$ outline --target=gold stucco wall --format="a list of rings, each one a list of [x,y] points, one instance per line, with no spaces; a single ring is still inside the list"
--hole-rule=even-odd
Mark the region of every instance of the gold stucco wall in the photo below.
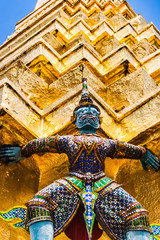
[[[15,31],[0,48],[0,132],[1,136],[0,141],[1,145],[7,144],[23,146],[28,141],[35,138],[50,136],[57,133],[62,134],[73,134],[78,132],[70,119],[72,113],[80,98],[82,73],[79,67],[82,63],[84,67],[84,76],[88,78],[89,91],[94,101],[100,108],[103,119],[99,133],[103,136],[145,146],[158,156],[160,156],[160,131],[159,127],[160,121],[160,89],[159,85],[160,79],[160,33],[152,23],[148,23],[141,15],[137,15],[125,1],[90,1],[82,0],[74,1],[50,0],[36,8],[32,13],[17,23]],[[6,211],[15,206],[23,206],[38,190],[43,188],[54,180],[66,175],[68,171],[68,160],[65,155],[51,154],[47,153],[43,156],[35,154],[31,157],[13,165],[7,166],[4,162],[0,163],[0,211]],[[114,179],[119,183],[123,184],[123,188],[136,198],[150,213],[151,223],[160,223],[160,174],[152,170],[144,171],[139,160],[112,160],[108,158],[105,163],[106,175]],[[11,224],[0,219],[0,239],[7,240],[25,240],[30,239],[28,233],[21,229],[15,229]],[[54,239],[61,240],[67,240],[66,235],[62,234]],[[110,239],[104,233],[100,240]]]

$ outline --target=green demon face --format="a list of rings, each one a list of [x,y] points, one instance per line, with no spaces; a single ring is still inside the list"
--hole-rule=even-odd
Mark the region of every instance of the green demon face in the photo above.
[[[76,117],[76,123],[75,123],[78,129],[83,132],[83,131],[88,132],[94,133],[98,129],[100,124],[99,119],[100,111],[99,113],[98,109],[93,106],[89,106],[91,105],[87,106],[83,106],[79,108],[75,111]]]

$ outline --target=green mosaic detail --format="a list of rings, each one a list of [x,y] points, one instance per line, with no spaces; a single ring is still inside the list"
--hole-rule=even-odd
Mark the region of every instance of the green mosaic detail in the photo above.
[[[83,181],[78,179],[77,178],[68,176],[69,177],[65,177],[66,180],[68,180],[74,184],[72,185],[75,185],[82,190],[84,186],[83,185]]]
[[[109,183],[113,181],[107,177],[106,177],[104,178],[103,178],[99,180],[94,183],[94,190],[98,190],[97,191],[102,188],[109,184]]]
[[[26,208],[24,207],[14,207],[14,208],[10,210],[7,212],[0,212],[0,217],[7,221],[15,220],[16,219],[20,221],[15,224],[12,225],[15,227],[19,227],[25,229],[25,222],[26,212]]]
[[[110,183],[113,181],[107,177],[106,177],[104,178],[103,178],[97,181],[93,184],[93,187],[95,191],[101,191],[99,190],[105,187]],[[75,185],[82,190],[84,187],[84,185],[83,180],[77,179],[78,178],[67,176],[69,177],[65,177],[66,180],[68,180],[74,184],[72,185]]]
[[[160,224],[151,224],[151,228],[153,232],[153,240],[160,240]]]

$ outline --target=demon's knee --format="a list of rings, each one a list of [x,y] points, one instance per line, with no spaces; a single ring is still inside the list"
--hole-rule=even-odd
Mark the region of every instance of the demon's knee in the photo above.
[[[127,231],[126,238],[128,240],[150,240],[151,238],[151,234],[149,232],[145,231],[129,231],[128,233]]]
[[[53,240],[54,232],[53,223],[49,221],[39,221],[41,222],[32,223],[34,224],[30,225],[29,229],[31,238],[31,240]]]

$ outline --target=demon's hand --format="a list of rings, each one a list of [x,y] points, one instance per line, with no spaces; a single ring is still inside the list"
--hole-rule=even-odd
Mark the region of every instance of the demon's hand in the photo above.
[[[147,165],[156,171],[158,171],[160,168],[160,162],[157,157],[156,157],[151,153],[153,152],[150,152],[147,148],[147,153],[145,157],[141,159],[140,160],[144,169],[147,170]]]
[[[21,156],[21,147],[6,146],[4,147],[0,147],[0,160],[5,160],[7,163],[9,165],[15,162],[17,162],[25,158]]]

